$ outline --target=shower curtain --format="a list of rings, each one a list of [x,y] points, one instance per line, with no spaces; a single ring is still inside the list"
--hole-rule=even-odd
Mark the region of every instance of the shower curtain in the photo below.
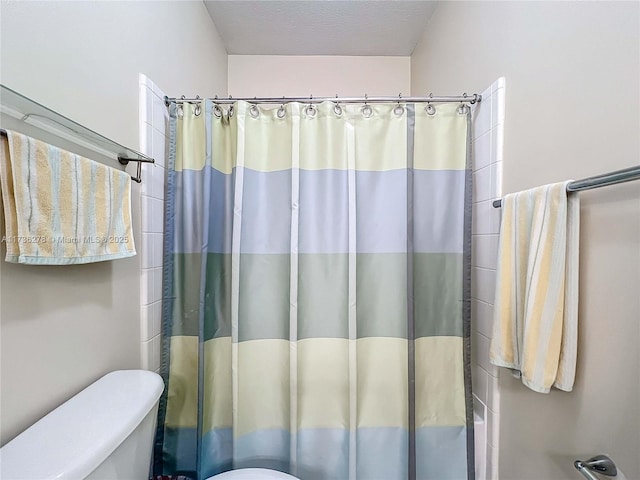
[[[170,149],[164,257],[162,374],[167,385],[160,409],[155,454],[155,475],[184,475],[199,480],[230,469],[258,467],[280,470],[306,480],[473,479],[473,429],[469,364],[470,227],[469,110],[456,104],[401,104],[343,105],[327,102],[313,106],[297,103],[271,107],[238,102],[229,107],[207,102],[170,106]]]

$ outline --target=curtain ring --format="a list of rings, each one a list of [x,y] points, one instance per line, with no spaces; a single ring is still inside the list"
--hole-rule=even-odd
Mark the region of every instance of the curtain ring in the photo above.
[[[250,108],[249,111],[251,117],[255,119],[259,117],[260,114],[259,109],[254,103]]]
[[[286,113],[286,109],[284,104],[283,103],[279,109],[278,109],[276,113],[278,118],[282,119],[283,118],[285,117]]]
[[[368,100],[368,96],[365,92],[365,103],[361,110],[362,113],[365,118],[370,118],[373,112],[372,108],[368,105],[367,100]]]
[[[435,107],[429,103],[428,103],[426,108],[425,109],[426,113],[431,116],[435,115],[436,111]]]
[[[394,109],[393,111],[396,116],[402,116],[405,110],[403,106],[400,103],[402,98],[400,92],[397,105]]]
[[[228,110],[228,114],[229,118],[232,118],[234,114],[234,107],[235,106],[231,105]]]
[[[308,117],[313,118],[316,116],[317,110],[316,108],[313,104],[309,104],[305,110]]]
[[[181,102],[178,104],[177,113],[178,118],[183,118],[184,116],[183,102]],[[181,101],[182,100],[186,99],[185,95],[182,95],[181,97]]]
[[[458,112],[460,115],[464,115],[468,113],[470,109],[469,108],[467,104],[461,102],[460,106],[458,108]],[[462,95],[465,100],[468,96],[466,92]]]
[[[334,112],[337,116],[341,116],[343,112],[343,110],[339,103],[338,98],[339,98],[337,93],[335,97],[336,98],[336,102],[335,102],[333,110]]]
[[[213,108],[213,113],[215,117],[219,119],[222,118],[223,114],[223,112],[219,105],[215,104]]]

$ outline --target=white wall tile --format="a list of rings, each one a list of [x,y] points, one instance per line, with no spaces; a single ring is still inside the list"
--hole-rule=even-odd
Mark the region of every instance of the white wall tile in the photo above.
[[[472,234],[498,234],[500,227],[500,219],[501,209],[493,207],[491,200],[475,203],[472,207]]]
[[[152,138],[152,147],[153,157],[155,160],[157,165],[164,167],[165,165],[165,161],[167,137],[162,133],[155,129],[153,129]]]
[[[494,128],[493,128],[489,134],[491,137],[491,149],[492,147],[491,160],[493,162],[499,162],[503,161],[504,135],[504,130],[503,125],[498,125]]]
[[[489,356],[490,340],[483,335],[476,332],[472,332],[472,350],[476,365],[481,366],[488,374],[492,367],[489,362]]]
[[[141,368],[144,370],[152,370],[151,366],[152,364],[152,357],[153,355],[151,341],[147,340],[141,342],[141,347],[140,351],[141,359],[140,357],[141,363]]]
[[[487,462],[486,465],[487,479],[492,480],[498,480],[498,449],[491,446],[487,445],[486,450],[487,448],[486,458]]]
[[[486,437],[486,421],[479,424],[477,422],[474,426],[475,466],[475,480],[486,480],[486,450],[487,446]]]
[[[142,232],[145,233],[151,232],[152,210],[152,198],[146,195],[141,195],[141,216]],[[149,180],[147,179],[143,179],[143,183]]]
[[[140,191],[141,195],[146,196],[152,196],[152,184],[150,181],[153,164],[145,163],[141,163],[141,173],[142,181],[140,185]]]
[[[153,323],[151,326],[151,335],[153,336],[161,334],[162,310],[162,301],[158,301],[153,303],[151,307],[153,311]]]
[[[164,212],[164,201],[154,198],[150,198],[151,210],[151,216],[149,220],[149,231],[155,233],[162,233],[164,230],[163,220]]]
[[[473,410],[474,414],[484,421],[486,417],[486,409],[487,407],[483,404],[481,400],[478,399],[475,393],[473,391],[472,396]]]
[[[153,267],[153,258],[154,256],[152,234],[142,232],[141,236],[142,240],[142,244],[140,248],[141,262],[141,269],[147,269]]]
[[[153,287],[151,299],[151,303],[161,301],[162,297],[162,268],[152,268],[153,283]]]
[[[144,129],[144,134],[145,138],[144,141],[146,146],[145,151],[141,152],[149,156],[153,156],[153,126],[149,123],[145,123],[143,127]]]
[[[487,166],[490,164],[492,157],[492,132],[487,132],[474,140],[473,145],[473,150],[474,162],[473,169],[478,170]]]
[[[493,447],[499,444],[499,414],[493,412],[489,409],[487,412],[487,416],[488,420],[487,425],[487,444]]]
[[[153,318],[153,311],[151,305],[141,305],[140,313],[141,313],[140,335],[142,342],[152,338]]]
[[[493,126],[505,123],[504,122],[505,117],[504,100],[504,94],[505,92],[504,88],[499,88],[493,93],[492,98],[492,114],[491,125]]]
[[[497,257],[499,236],[498,234],[491,235],[472,235],[472,266],[480,267],[495,270],[497,267]]]
[[[153,94],[154,94],[160,98],[164,98],[165,95],[163,91],[159,88],[157,84],[150,79],[147,78],[147,83]]]
[[[152,121],[152,105],[148,97],[150,93],[145,85],[141,84],[139,87],[139,94],[140,98],[139,109],[139,119],[140,129],[144,128],[144,125]],[[141,150],[142,153],[146,153],[145,151]]]
[[[491,124],[491,119],[492,95],[486,96],[483,95],[483,98],[475,112],[475,116],[473,120],[473,138],[475,139],[479,137],[490,130]]]
[[[477,267],[472,267],[471,271],[472,277],[471,281],[472,291],[472,297],[487,303],[493,304],[494,302],[495,293],[496,271],[495,270],[485,269]]]
[[[155,370],[159,369],[160,365],[160,358],[161,338],[158,334],[149,341],[150,345],[150,349],[149,370]]]
[[[141,297],[141,305],[147,305],[151,303],[151,299],[153,287],[153,276],[151,270],[147,269],[142,269],[141,274],[141,281],[140,285]]]
[[[491,198],[491,167],[490,166],[477,170],[473,174],[473,198],[474,202],[478,202],[488,200]]]
[[[501,161],[490,164],[490,173],[491,187],[489,197],[489,199],[494,200],[502,197],[502,172],[503,162]]]
[[[473,392],[482,403],[486,405],[487,401],[487,391],[489,380],[489,374],[477,364],[472,367],[472,378]]]
[[[163,255],[163,234],[151,234],[153,246],[153,254],[151,262],[151,267],[162,267]]]
[[[164,103],[163,99],[154,94],[155,95],[151,95],[152,104],[153,118],[152,127],[157,131],[164,135],[167,131],[168,113],[167,109]]]
[[[493,305],[486,303],[476,299],[472,299],[471,305],[472,313],[472,328],[489,338],[492,336],[493,324],[493,311],[494,313]]]
[[[496,413],[500,413],[500,392],[498,382],[498,376],[496,376],[489,374],[488,379],[488,389],[487,406],[492,412]],[[496,442],[493,446],[495,447],[499,444]],[[496,373],[498,368],[495,368]]]
[[[151,196],[156,199],[164,200],[165,190],[165,170],[163,167],[154,165],[153,167],[152,174],[148,179],[151,186]]]

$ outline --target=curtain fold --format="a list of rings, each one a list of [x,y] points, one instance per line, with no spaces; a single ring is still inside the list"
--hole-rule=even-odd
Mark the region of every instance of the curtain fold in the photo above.
[[[468,112],[460,113],[457,104],[439,104],[435,115],[429,115],[421,104],[374,104],[368,117],[361,104],[336,107],[331,101],[313,107],[295,102],[272,108],[237,102],[230,110],[206,101],[199,113],[193,104],[171,105],[163,299],[163,336],[162,371],[167,387],[160,406],[154,474],[183,474],[199,480],[230,469],[249,467],[273,468],[307,480],[473,479],[473,430],[469,364],[469,333],[470,177],[468,161]]]

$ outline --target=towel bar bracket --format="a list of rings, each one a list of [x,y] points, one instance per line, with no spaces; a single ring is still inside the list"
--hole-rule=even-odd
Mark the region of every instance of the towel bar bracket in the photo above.
[[[586,461],[576,460],[573,466],[587,478],[591,479],[595,477],[589,472],[595,472],[607,476],[615,477],[618,473],[616,466],[612,460],[607,455],[598,455]]]
[[[118,156],[118,160],[121,165],[128,165],[130,161],[137,162],[137,167],[136,176],[131,176],[132,180],[138,183],[142,183],[141,174],[141,163],[155,163],[155,160],[151,158],[149,159],[130,158],[121,156]]]

